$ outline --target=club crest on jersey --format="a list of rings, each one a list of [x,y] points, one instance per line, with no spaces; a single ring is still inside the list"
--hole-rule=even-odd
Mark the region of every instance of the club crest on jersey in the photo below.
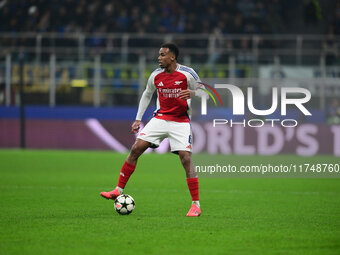
[[[175,85],[179,85],[184,81],[175,81]]]
[[[161,87],[165,85],[161,82],[157,85]]]

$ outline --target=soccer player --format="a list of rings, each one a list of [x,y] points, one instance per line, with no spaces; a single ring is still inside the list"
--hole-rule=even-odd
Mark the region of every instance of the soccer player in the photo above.
[[[157,90],[157,108],[154,113],[154,116],[141,131],[137,137],[126,160],[123,165],[120,174],[117,186],[115,189],[109,192],[101,192],[101,196],[108,199],[114,199],[121,194],[132,173],[134,172],[138,159],[145,150],[150,147],[157,148],[164,138],[168,138],[170,143],[171,151],[179,155],[182,164],[186,172],[187,182],[192,199],[192,204],[187,216],[191,217],[195,217],[201,214],[199,199],[199,186],[197,173],[193,165],[191,156],[192,146],[192,136],[190,124],[190,103],[193,96],[202,96],[205,92],[199,90],[200,84],[200,79],[193,69],[179,64],[177,60],[179,53],[178,47],[172,43],[165,43],[160,47],[158,61],[160,68],[156,69],[149,77],[146,88],[140,100],[136,119],[132,126],[132,132],[136,134],[139,130],[142,117],[150,101],[155,90]]]

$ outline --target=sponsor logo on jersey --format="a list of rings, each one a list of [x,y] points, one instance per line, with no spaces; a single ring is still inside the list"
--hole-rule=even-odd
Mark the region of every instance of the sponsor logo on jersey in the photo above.
[[[165,85],[161,82],[157,85],[161,87],[162,86],[163,86]]]

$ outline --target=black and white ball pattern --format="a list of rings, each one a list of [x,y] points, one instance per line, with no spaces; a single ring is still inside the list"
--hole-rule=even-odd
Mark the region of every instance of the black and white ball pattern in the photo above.
[[[115,199],[114,205],[115,209],[119,214],[124,215],[130,214],[134,209],[135,207],[135,202],[133,198],[129,195],[125,194],[122,194]]]

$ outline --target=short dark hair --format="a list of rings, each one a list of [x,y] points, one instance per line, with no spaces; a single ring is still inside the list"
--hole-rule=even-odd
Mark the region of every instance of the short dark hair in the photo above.
[[[163,43],[161,46],[161,48],[168,48],[170,52],[172,52],[175,56],[176,61],[179,55],[179,50],[177,45],[173,43]]]

